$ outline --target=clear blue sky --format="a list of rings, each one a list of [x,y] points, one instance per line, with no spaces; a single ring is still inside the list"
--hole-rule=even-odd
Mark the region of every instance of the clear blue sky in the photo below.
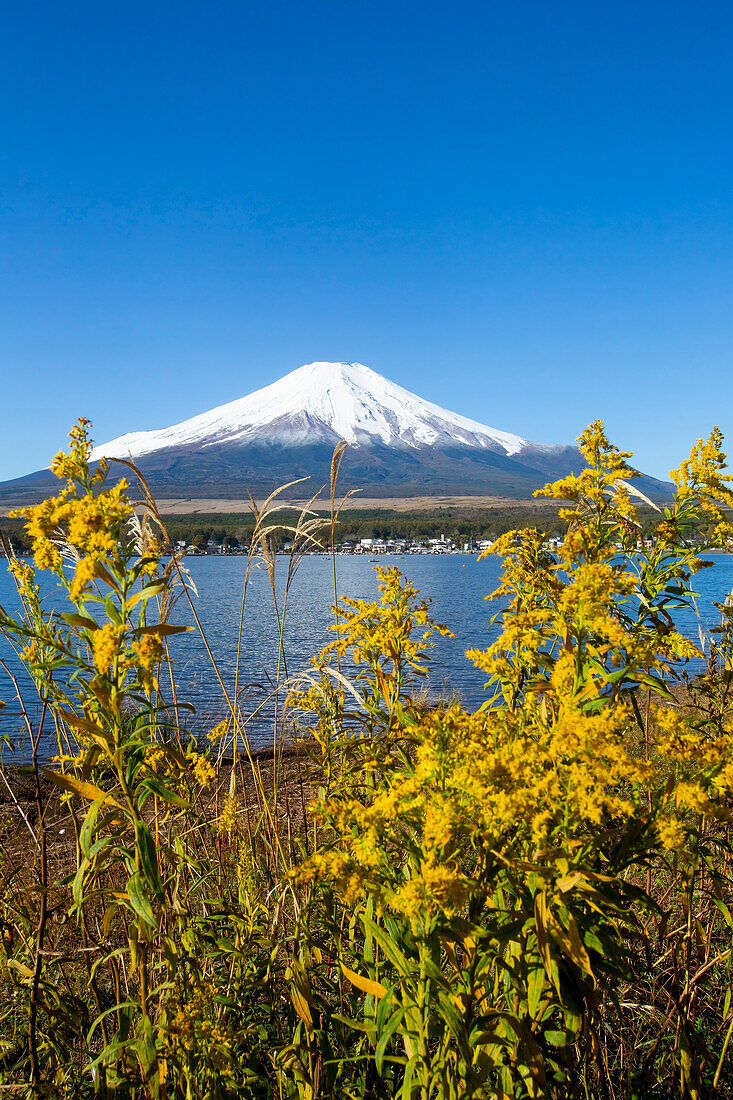
[[[603,416],[617,441],[636,451],[641,467],[662,477],[715,422],[733,439],[733,6],[728,2],[511,0],[246,2],[26,0],[4,7],[0,55],[0,479],[46,465],[77,414],[92,417],[98,442],[130,430],[169,424],[249,392],[307,361],[359,360],[433,401],[494,426],[543,442],[570,442],[591,418]]]

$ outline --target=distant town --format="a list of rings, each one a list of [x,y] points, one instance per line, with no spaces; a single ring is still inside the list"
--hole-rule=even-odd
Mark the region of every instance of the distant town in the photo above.
[[[348,540],[332,545],[315,545],[305,553],[317,554],[331,553],[374,556],[384,554],[390,555],[401,554],[476,554],[491,549],[495,540],[470,538],[466,541],[457,541],[442,535],[438,537],[414,538],[364,538],[357,540]],[[235,540],[225,539],[220,542],[209,540],[202,546],[187,544],[181,539],[176,544],[176,551],[187,556],[226,555],[245,555],[249,553],[249,546],[233,544]],[[563,543],[562,537],[552,537],[545,541],[544,546],[549,551],[557,550]],[[637,550],[652,550],[655,539],[646,537],[637,541]],[[277,552],[281,555],[289,555],[292,550],[292,543],[286,540]],[[618,544],[617,548],[620,552],[623,548]]]
[[[340,542],[333,545],[314,545],[306,552],[314,554],[332,553],[360,555],[397,554],[470,554],[479,553],[493,546],[493,540],[485,539],[459,542],[442,535],[435,538],[365,538]],[[187,543],[183,540],[177,541],[175,548],[187,556],[248,554],[250,549],[247,545],[235,544],[236,540],[225,538],[220,542],[209,540],[202,546]],[[292,542],[286,540],[277,553],[284,555],[291,554]]]
[[[345,540],[334,545],[315,543],[304,552],[315,555],[327,554],[366,555],[372,557],[379,555],[436,555],[463,554],[476,555],[492,548],[495,540],[487,538],[454,539],[443,534],[437,537],[400,537],[386,538],[366,537],[354,540]],[[196,543],[178,539],[173,543],[176,553],[186,556],[247,556],[250,552],[250,546],[245,542],[231,536],[220,538],[199,539]],[[544,547],[550,553],[562,546],[563,538],[558,535],[545,540]],[[653,537],[638,538],[636,547],[638,551],[653,549],[655,542]],[[292,542],[285,540],[276,549],[276,554],[287,557],[292,551]],[[12,537],[9,541],[12,553],[22,557],[27,555],[27,547],[15,545]],[[706,540],[699,535],[695,540],[702,548]],[[6,556],[4,548],[0,542],[0,559]],[[618,544],[617,548],[620,552],[623,548]]]

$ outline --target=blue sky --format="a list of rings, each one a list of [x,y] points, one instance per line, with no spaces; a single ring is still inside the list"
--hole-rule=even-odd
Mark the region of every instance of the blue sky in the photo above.
[[[596,415],[649,473],[663,476],[715,422],[733,438],[733,81],[730,60],[733,8],[729,3],[505,1],[246,2],[26,2],[5,7],[0,54],[0,479],[46,465],[78,414],[90,416],[98,442],[130,430],[169,424],[246,393],[313,359],[358,360],[447,408],[542,442],[568,442]]]

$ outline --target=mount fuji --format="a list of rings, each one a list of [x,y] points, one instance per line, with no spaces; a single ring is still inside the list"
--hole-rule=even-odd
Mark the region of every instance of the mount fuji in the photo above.
[[[428,402],[361,364],[318,362],[302,366],[262,389],[168,428],[131,432],[96,447],[91,458],[133,458],[159,498],[199,497],[241,500],[249,490],[258,495],[286,482],[310,475],[312,488],[328,482],[332,452],[339,439],[349,443],[341,468],[340,489],[359,488],[370,497],[449,495],[526,497],[546,482],[579,469],[583,462],[576,447],[539,445],[517,435],[492,428]],[[36,498],[58,484],[46,470],[0,485],[0,500],[14,503]],[[648,495],[660,499],[669,495],[667,485],[644,476],[637,484]],[[299,484],[291,492],[301,497],[310,490]]]

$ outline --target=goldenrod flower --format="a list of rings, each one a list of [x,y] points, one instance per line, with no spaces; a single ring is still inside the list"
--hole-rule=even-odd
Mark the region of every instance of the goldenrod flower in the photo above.
[[[670,851],[677,851],[684,846],[686,839],[686,831],[683,825],[679,819],[675,818],[660,822],[657,826],[657,833],[663,846]]]
[[[89,557],[85,557],[80,559],[76,567],[74,577],[71,585],[69,591],[72,600],[79,600],[94,577],[95,573],[95,562],[93,558]]]
[[[157,772],[158,766],[165,757],[165,753],[159,744],[151,744],[145,748],[145,763],[152,771]]]
[[[64,538],[83,554],[98,559],[113,553],[117,546],[121,528],[133,512],[132,506],[127,496],[127,482],[123,479],[109,489],[102,489],[108,466],[103,462],[95,475],[90,479],[88,462],[91,451],[91,442],[88,435],[89,422],[82,418],[70,433],[71,449],[69,453],[58,452],[51,465],[52,472],[69,483],[61,493],[34,506],[14,511],[11,515],[26,518],[26,530],[31,539],[37,567],[61,572],[62,558],[56,542]],[[73,599],[78,598],[84,587],[81,576],[75,585]]]
[[[25,590],[30,588],[34,581],[35,577],[34,571],[31,565],[19,558],[11,558],[8,565],[8,569],[17,582],[20,589]]]
[[[143,555],[146,560],[140,571],[142,576],[153,576],[157,571],[160,557],[163,549],[158,539],[152,536],[148,541],[144,548]]]
[[[229,727],[229,719],[225,718],[214,727],[210,731],[207,735],[207,739],[213,744],[218,742],[227,735]]]
[[[106,672],[117,654],[120,638],[119,628],[109,623],[94,632],[92,644],[94,664],[98,672],[102,674]]]
[[[214,830],[220,834],[227,833],[231,833],[235,830],[237,822],[237,815],[240,808],[238,800],[234,797],[228,797],[213,826]]]
[[[198,785],[207,788],[215,777],[216,771],[210,761],[203,755],[195,753],[189,753],[187,759],[192,769],[193,778]]]
[[[164,646],[159,636],[153,633],[148,633],[143,635],[134,643],[132,648],[136,655],[139,674],[144,687],[149,691],[155,686],[155,680],[154,669],[161,660],[164,653]]]
[[[62,564],[62,558],[60,552],[56,546],[47,539],[36,539],[34,542],[34,560],[37,567],[42,570],[47,569],[58,572],[61,568]]]

